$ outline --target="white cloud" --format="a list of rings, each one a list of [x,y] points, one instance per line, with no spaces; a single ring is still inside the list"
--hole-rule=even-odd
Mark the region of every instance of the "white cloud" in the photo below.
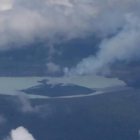
[[[33,135],[29,133],[28,130],[23,127],[18,127],[17,129],[13,129],[10,134],[10,138],[9,136],[6,140],[35,140],[33,136],[31,136]]]
[[[51,62],[47,63],[46,65],[48,69],[48,72],[51,73],[55,73],[60,71],[60,66],[55,64]]]
[[[73,1],[71,2],[67,0],[42,0],[40,1],[34,0],[29,1],[25,0],[15,0],[12,2],[8,0],[7,3],[3,1],[1,6],[6,8],[0,8],[3,9],[12,9],[7,11],[7,10],[0,12],[0,49],[6,49],[10,47],[8,44],[13,43],[20,45],[26,44],[34,42],[36,38],[49,40],[47,41],[51,42],[55,42],[58,40],[58,36],[61,36],[64,40],[64,38],[67,39],[83,36],[88,32],[91,30],[92,23],[88,22],[92,16],[91,14],[93,10],[92,11],[93,7],[88,4],[80,4]],[[94,8],[94,11],[96,11],[96,8]]]
[[[129,15],[126,15],[127,23],[116,35],[110,38],[107,38],[102,41],[99,47],[100,49],[96,56],[91,56],[87,58],[84,58],[75,68],[71,68],[70,70],[65,71],[66,75],[82,75],[95,74],[99,72],[100,71],[104,71],[111,64],[118,60],[129,61],[127,62],[134,60],[139,60],[140,58],[140,39],[139,41],[140,35],[140,19],[131,14],[127,14]]]
[[[140,2],[136,0],[128,0],[130,1],[122,0],[124,1],[117,0],[111,1],[113,0],[86,0],[88,1],[82,0],[40,0],[42,1],[34,0],[1,0],[0,25],[0,49],[5,49],[9,48],[11,43],[16,43],[18,46],[34,42],[36,38],[43,39],[47,40],[52,43],[61,40],[74,38],[81,37],[97,32],[101,35],[106,35],[116,31],[117,28],[121,27],[125,24],[125,20],[124,15],[129,12],[134,13],[138,16],[139,10],[139,6]]]
[[[4,11],[12,9],[13,5],[12,1],[13,2],[12,0],[0,0],[0,11]]]

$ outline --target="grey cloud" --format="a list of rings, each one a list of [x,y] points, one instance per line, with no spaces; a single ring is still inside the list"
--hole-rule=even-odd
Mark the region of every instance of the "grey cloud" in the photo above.
[[[29,95],[27,95],[23,93],[19,93],[18,96],[21,106],[21,111],[25,113],[39,113],[43,116],[47,116],[51,115],[51,109],[49,105],[48,104],[42,105],[37,105],[33,107],[30,102],[30,100],[28,96]]]
[[[31,105],[29,99],[27,95],[23,93],[19,93],[18,96],[19,99],[21,104],[21,110],[24,112],[34,112],[34,109]]]
[[[2,124],[6,122],[7,121],[5,117],[2,115],[0,115],[0,124]]]
[[[63,114],[68,114],[66,115],[73,113],[73,110],[68,106],[61,106],[57,107],[57,106],[53,104],[49,104],[45,103],[47,104],[37,105],[33,106],[31,103],[29,98],[28,95],[27,95],[23,93],[19,93],[18,95],[20,106],[19,105],[19,110],[23,112],[23,113],[34,114],[32,115],[37,115],[42,118],[46,119],[50,117],[54,116],[61,112]],[[50,100],[49,98],[48,100]]]
[[[76,3],[75,2],[71,3],[67,0],[60,1],[58,0],[43,0],[39,1],[35,0],[34,1],[12,0],[14,1],[7,0],[7,4],[6,5],[3,1],[1,7],[5,7],[6,8],[1,8],[0,17],[1,15],[0,24],[0,43],[1,49],[4,49],[8,47],[10,43],[23,44],[21,45],[31,43],[37,38],[41,39],[45,39],[49,41],[50,42],[57,42],[57,36],[60,36],[66,39],[71,38],[82,36],[84,36],[85,32],[91,31],[90,30],[91,25],[89,26],[90,22],[86,22],[92,17],[90,14],[86,13],[86,10]]]
[[[88,0],[89,1],[79,0],[40,0],[42,1],[34,0],[29,1],[25,0],[6,0],[5,2],[1,0],[0,23],[0,49],[6,49],[10,47],[9,43],[14,43],[19,44],[16,46],[34,42],[37,39],[48,40],[49,43],[52,43],[74,38],[81,37],[95,33],[100,32],[100,35],[106,35],[116,31],[117,28],[122,26],[125,21],[123,17],[125,13],[130,12],[136,10],[132,8],[132,6],[140,3],[135,0],[132,3],[132,0],[126,1],[124,0],[123,2],[119,0],[115,1],[107,0],[92,1]]]
[[[18,47],[24,45],[32,43],[37,40],[46,40],[50,46],[54,43],[69,40],[75,38],[82,38],[89,35],[94,34],[95,36],[99,36],[103,38],[103,40],[99,47],[100,49],[96,56],[90,56],[82,60],[76,67],[69,70],[65,69],[69,75],[92,74],[105,67],[107,69],[109,65],[117,60],[124,60],[128,61],[134,59],[134,57],[138,59],[139,52],[139,36],[140,12],[139,8],[140,2],[139,0],[40,0],[42,1],[34,0],[0,0],[1,4],[0,9],[0,49],[7,49],[13,44]],[[112,38],[106,38],[110,35],[114,35]],[[50,54],[54,52],[53,48]],[[127,48],[127,52],[125,51]]]

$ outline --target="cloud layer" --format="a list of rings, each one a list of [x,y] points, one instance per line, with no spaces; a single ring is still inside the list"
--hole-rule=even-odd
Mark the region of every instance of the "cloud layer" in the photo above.
[[[1,0],[0,13],[0,49],[6,49],[12,45],[16,46],[17,45],[18,46],[26,44],[31,43],[37,40],[46,40],[51,43],[53,42],[57,42],[58,40],[69,39],[77,37],[84,36],[90,32],[92,25],[93,24],[89,21],[97,14],[94,15],[94,10],[90,5],[89,3],[80,2],[64,0],[42,0],[40,1],[34,0],[29,1],[25,0]]]
[[[0,0],[1,5],[0,6],[0,50],[9,48],[14,47],[18,47],[32,43],[37,41],[44,40],[50,45],[54,43],[72,39],[77,38],[83,37],[91,35],[99,36],[103,38],[103,40],[99,47],[100,49],[96,56],[91,56],[82,60],[76,67],[69,70],[66,70],[68,74],[66,75],[75,75],[92,74],[109,65],[117,60],[125,60],[127,61],[135,59],[139,59],[139,41],[140,33],[139,35],[140,27],[140,9],[140,1],[138,0],[40,0],[42,1],[34,0]],[[48,66],[59,69],[57,66],[51,64]],[[111,34],[113,37],[108,38]]]
[[[48,40],[50,43],[55,42],[62,40],[74,38],[81,37],[92,34],[96,32],[103,35],[109,34],[114,32],[120,27],[124,24],[125,20],[124,18],[124,14],[132,11],[137,11],[137,4],[139,4],[139,1],[135,0],[134,1],[130,0],[122,0],[124,1],[117,0],[113,1],[109,0],[98,0],[100,1],[94,0],[86,0],[88,1],[82,0],[43,0],[39,1],[35,0],[27,1],[29,0],[0,0],[1,5],[0,8],[0,48],[5,49],[11,46],[11,44],[17,45],[21,45],[31,43],[37,40]],[[135,5],[135,9],[133,8]]]

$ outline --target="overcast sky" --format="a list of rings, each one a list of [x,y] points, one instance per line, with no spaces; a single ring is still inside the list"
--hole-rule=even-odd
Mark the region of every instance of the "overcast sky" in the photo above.
[[[73,75],[94,74],[113,63],[117,60],[123,60],[130,61],[139,59],[139,55],[140,22],[140,16],[139,11],[140,0],[39,0],[0,0],[0,50],[10,49],[14,46],[19,47],[25,46],[35,42],[35,41],[40,40],[44,41],[51,46],[55,43],[73,39],[86,37],[92,35],[104,38],[99,46],[99,52],[94,56],[89,56],[88,58],[84,58],[76,67],[71,69],[65,68],[66,75]],[[113,35],[113,37],[108,38],[109,35]],[[51,65],[51,66],[55,66],[55,70],[56,68],[55,64]],[[57,66],[58,71],[60,66]],[[51,61],[48,65],[49,67],[51,63]]]

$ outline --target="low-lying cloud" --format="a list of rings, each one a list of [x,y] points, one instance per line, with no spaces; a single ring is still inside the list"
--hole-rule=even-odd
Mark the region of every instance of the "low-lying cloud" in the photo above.
[[[27,95],[24,93],[20,93],[19,92],[18,97],[20,104],[20,111],[22,111],[24,113],[37,113],[42,116],[45,117],[50,116],[52,112],[51,110],[51,106],[50,108],[49,104],[39,105],[32,106],[29,98],[28,95]]]
[[[33,136],[31,136],[33,135],[29,133],[28,130],[21,126],[22,127],[19,127],[16,129],[11,130],[10,136],[5,139],[6,140],[35,140]]]

